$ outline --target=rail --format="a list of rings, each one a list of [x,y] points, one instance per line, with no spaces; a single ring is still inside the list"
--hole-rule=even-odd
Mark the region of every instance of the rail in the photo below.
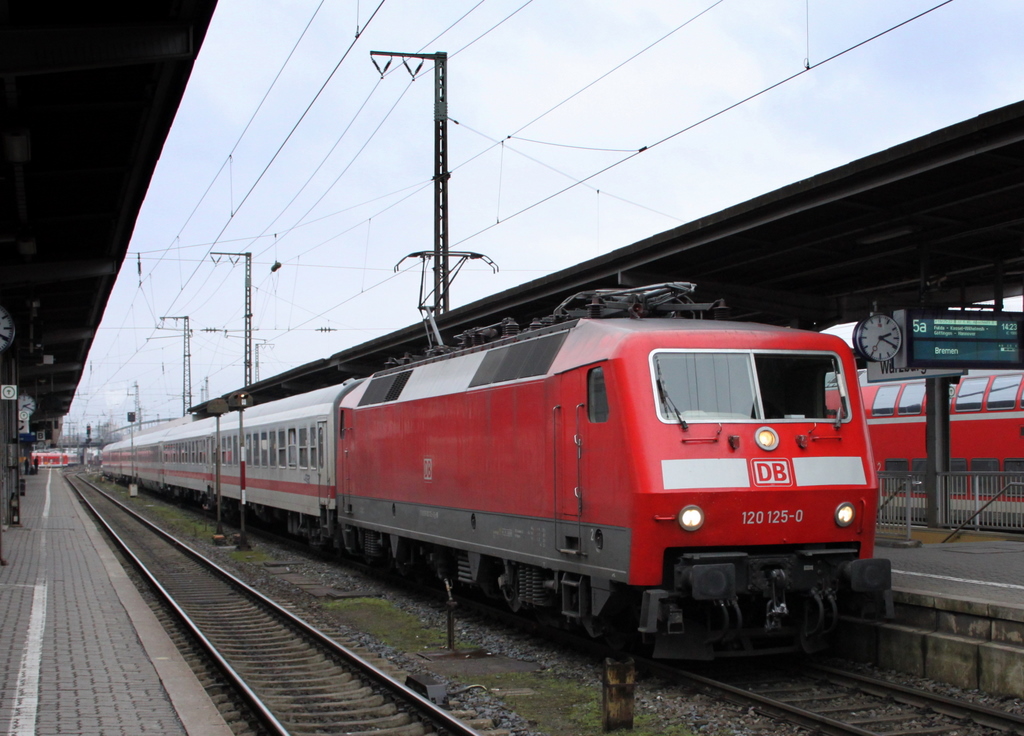
[[[965,530],[1024,533],[1024,472],[952,471],[937,474],[937,511],[938,527],[954,530],[944,542]],[[924,473],[913,471],[881,471],[879,475],[880,490],[877,523],[877,530],[880,535],[910,538],[911,526],[925,524],[928,503],[924,485]]]

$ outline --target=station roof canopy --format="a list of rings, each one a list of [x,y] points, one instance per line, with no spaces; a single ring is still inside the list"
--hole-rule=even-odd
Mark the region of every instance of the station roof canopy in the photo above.
[[[567,297],[581,291],[675,281],[696,282],[698,301],[726,300],[734,319],[818,329],[863,318],[873,311],[920,305],[955,306],[1022,293],[1024,274],[1024,104],[1018,102],[799,182],[556,273],[450,311],[437,320],[446,343],[468,328],[493,324],[512,316],[522,325],[549,314]],[[427,344],[424,327],[417,324],[249,386],[257,401],[266,401],[380,370],[387,359],[421,353]]]
[[[55,3],[38,0],[5,0],[0,3],[0,75],[5,89],[0,112],[0,303],[15,319],[18,376],[4,378],[15,381],[38,402],[33,422],[62,417],[70,405],[118,271],[124,260],[138,213],[217,0],[107,0],[103,2]]]

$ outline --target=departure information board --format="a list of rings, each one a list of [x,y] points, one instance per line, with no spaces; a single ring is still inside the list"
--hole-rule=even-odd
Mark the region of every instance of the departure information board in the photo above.
[[[903,336],[903,350],[896,360],[899,367],[916,368],[1016,368],[1024,365],[1024,353],[1021,342],[1024,314],[1012,312],[912,309],[894,311],[893,316],[901,328]]]

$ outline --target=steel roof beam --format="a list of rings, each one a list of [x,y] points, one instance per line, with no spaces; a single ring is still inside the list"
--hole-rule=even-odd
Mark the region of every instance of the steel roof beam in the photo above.
[[[155,24],[96,27],[58,27],[46,28],[0,27],[0,75],[19,76],[94,69],[187,59],[193,57],[192,25]]]

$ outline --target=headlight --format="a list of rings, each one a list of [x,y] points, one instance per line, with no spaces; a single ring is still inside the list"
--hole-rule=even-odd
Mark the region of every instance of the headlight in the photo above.
[[[704,521],[704,513],[701,508],[695,505],[690,505],[685,507],[679,512],[678,519],[679,524],[685,531],[696,531],[701,527]]]
[[[852,503],[846,502],[842,502],[837,508],[835,512],[835,522],[840,527],[847,527],[854,521],[855,515],[855,509]]]
[[[771,427],[761,427],[755,431],[755,440],[758,446],[765,450],[774,450],[779,444],[779,438],[777,433]]]

